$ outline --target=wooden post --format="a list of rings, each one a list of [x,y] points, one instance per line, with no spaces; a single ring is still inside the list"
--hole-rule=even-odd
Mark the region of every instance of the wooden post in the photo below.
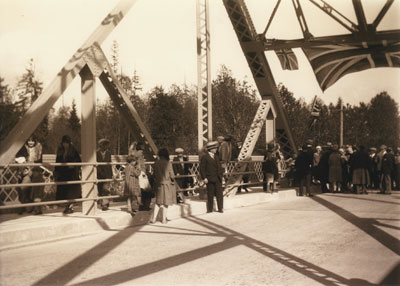
[[[96,163],[96,119],[95,114],[96,108],[96,93],[95,95],[96,82],[95,78],[87,65],[80,71],[81,81],[81,118],[82,122],[81,133],[81,142],[82,162]],[[82,185],[82,198],[97,198],[97,184],[93,183],[87,183]],[[96,168],[93,166],[82,166],[82,180],[93,180],[97,178]],[[97,201],[84,201],[82,204],[82,213],[85,215],[95,215],[97,207]]]

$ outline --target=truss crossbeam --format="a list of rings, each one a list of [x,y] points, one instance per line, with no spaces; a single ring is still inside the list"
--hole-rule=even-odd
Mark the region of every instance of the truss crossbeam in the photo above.
[[[227,184],[229,187],[224,190],[224,196],[231,196],[235,195],[237,190],[237,186],[239,185],[243,175],[235,173],[244,173],[247,166],[253,152],[256,144],[269,112],[272,107],[272,104],[270,100],[262,100],[257,111],[243,145],[239,155],[238,156],[238,162],[234,164],[233,173],[228,179]]]
[[[336,45],[340,44],[343,45],[354,45],[367,44],[368,46],[387,43],[400,42],[400,30],[387,30],[389,31],[378,32],[346,34],[342,35],[322,37],[317,37],[307,40],[303,39],[287,40],[264,39],[264,50],[271,50],[293,48],[298,48],[318,46],[329,45],[335,44]],[[251,51],[256,51],[258,47],[255,42],[246,43],[246,47]]]

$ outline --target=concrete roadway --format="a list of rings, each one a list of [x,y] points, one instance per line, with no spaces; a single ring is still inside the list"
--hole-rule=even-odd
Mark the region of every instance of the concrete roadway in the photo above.
[[[174,220],[165,225],[159,224],[104,231],[93,235],[1,251],[0,256],[1,268],[0,277],[1,285],[23,286],[32,285],[263,285],[399,285],[400,221],[399,211],[400,195],[395,193],[390,196],[374,194],[367,195],[329,194],[307,197],[298,197],[229,210],[222,214],[214,213]]]

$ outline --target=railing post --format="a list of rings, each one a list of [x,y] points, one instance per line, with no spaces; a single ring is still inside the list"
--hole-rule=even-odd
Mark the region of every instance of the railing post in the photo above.
[[[81,118],[82,122],[81,133],[81,143],[82,161],[96,164],[96,122],[95,118],[96,94],[95,95],[96,82],[94,77],[87,65],[80,71],[81,81]],[[82,198],[97,198],[97,185],[94,183],[82,184]],[[97,178],[97,173],[94,165],[88,165],[86,166],[82,166],[82,180],[93,180]],[[95,215],[97,208],[97,201],[84,201],[82,204],[82,213],[85,215]]]

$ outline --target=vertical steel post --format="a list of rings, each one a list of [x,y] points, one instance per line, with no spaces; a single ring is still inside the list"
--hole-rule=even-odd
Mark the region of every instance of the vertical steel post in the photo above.
[[[208,0],[197,0],[196,6],[197,40],[197,72],[198,78],[197,83],[198,105],[198,146],[199,150],[203,148],[203,146],[207,141],[212,140],[212,106],[211,83],[210,56],[210,45],[209,22],[209,11],[208,9],[209,5]]]
[[[96,104],[95,84],[96,82],[95,78],[87,65],[80,71],[81,81],[81,119],[82,123],[81,132],[81,142],[82,162],[96,163],[96,122],[95,118]],[[97,198],[97,185],[94,183],[86,183],[82,185],[82,198]],[[82,180],[94,180],[97,178],[95,165],[89,165],[87,166],[82,166]],[[82,204],[82,214],[87,215],[94,215],[97,208],[97,201],[84,201]]]

